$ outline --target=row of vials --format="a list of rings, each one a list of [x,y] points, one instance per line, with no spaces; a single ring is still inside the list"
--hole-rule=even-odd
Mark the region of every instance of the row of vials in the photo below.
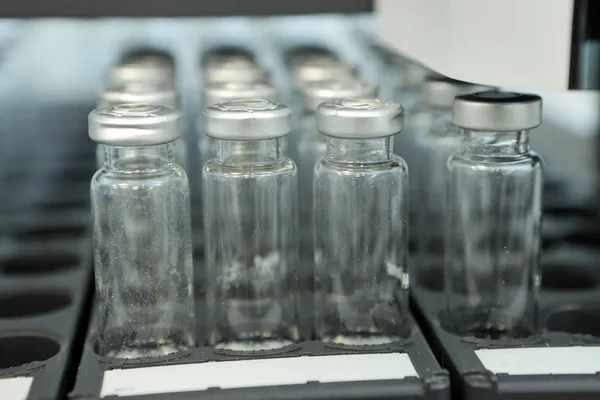
[[[353,70],[339,61],[315,54],[290,64],[305,71],[327,71],[326,65],[350,75],[294,80],[301,90],[305,113],[297,124],[302,135],[289,141],[294,126],[290,107],[274,102],[276,91],[257,74],[251,82],[235,82],[240,68],[255,68],[251,60],[226,53],[206,63],[203,122],[204,139],[197,140],[206,157],[201,173],[203,208],[204,266],[200,280],[203,293],[196,293],[203,310],[195,312],[190,195],[187,173],[175,161],[187,162],[173,80],[172,69],[161,78],[127,79],[125,70],[169,71],[164,59],[140,54],[109,71],[109,82],[89,120],[89,136],[102,147],[102,165],[91,184],[99,353],[110,358],[159,356],[203,345],[234,350],[268,350],[310,339],[354,346],[395,342],[408,334],[408,292],[413,271],[438,266],[445,279],[449,330],[460,335],[521,337],[536,332],[540,272],[542,172],[540,158],[529,150],[528,132],[541,123],[541,100],[539,96],[495,91],[478,92],[478,86],[422,74],[419,101],[427,106],[407,115],[398,101],[376,99],[377,87],[352,78]],[[409,269],[409,202],[417,202],[430,212],[417,218],[418,257]],[[300,321],[301,303],[313,304],[314,337],[303,337]],[[408,163],[394,153],[394,136],[405,128],[403,143],[411,150]],[[308,261],[299,254],[307,233],[313,243]],[[170,93],[171,103],[147,94],[160,87]],[[196,321],[206,328],[207,338],[196,344]],[[408,167],[418,164],[417,185],[408,182]],[[426,107],[430,130],[418,132]],[[299,166],[283,154],[292,143]]]

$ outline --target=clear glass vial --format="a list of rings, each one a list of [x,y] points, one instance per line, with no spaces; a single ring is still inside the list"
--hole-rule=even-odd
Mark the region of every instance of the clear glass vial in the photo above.
[[[420,158],[420,167],[416,176],[411,164],[411,173],[412,177],[418,176],[415,183],[418,191],[413,233],[416,238],[417,261],[412,276],[418,285],[423,278],[425,283],[431,278],[441,279],[441,276],[431,277],[434,270],[439,274],[443,265],[444,259],[443,251],[444,237],[443,230],[435,228],[443,225],[447,206],[447,196],[448,176],[447,159],[460,148],[463,139],[461,130],[451,123],[453,101],[456,96],[470,93],[493,90],[489,87],[472,84],[443,77],[430,77],[422,84],[421,99],[425,110],[431,114],[432,126],[428,132],[417,138],[415,143],[419,150]]]
[[[208,106],[204,112],[205,133],[216,140],[217,156],[205,164],[203,176],[205,242],[208,288],[207,301],[211,322],[210,344],[217,347],[238,350],[253,350],[278,348],[299,341],[297,303],[297,275],[298,251],[297,228],[297,171],[294,162],[282,155],[280,141],[290,130],[291,111],[288,107],[263,100],[237,100]]]
[[[154,83],[150,82],[130,82],[117,85],[111,86],[100,92],[98,99],[98,107],[101,108],[113,107],[121,104],[134,103],[142,103],[166,106],[178,109],[180,106],[178,93],[172,85],[158,82]],[[174,142],[175,162],[187,171],[188,167],[188,156],[187,147],[183,139],[181,138]],[[101,168],[104,164],[105,160],[105,146],[98,143],[96,153],[97,168]]]
[[[348,98],[377,98],[378,86],[373,84],[364,83],[354,79],[342,79],[318,82],[309,82],[302,88],[303,102],[303,112],[301,124],[300,135],[297,146],[297,160],[299,171],[299,192],[303,194],[300,208],[302,238],[308,237],[308,242],[312,244],[312,224],[306,222],[312,220],[313,174],[316,162],[326,155],[327,143],[325,136],[318,133],[316,126],[316,110],[320,104]]]
[[[393,136],[403,128],[403,107],[396,102],[371,99],[346,99],[320,105],[317,110],[316,122],[318,131],[327,136],[327,155],[316,164],[314,175],[315,275],[315,326],[317,339],[349,345],[381,344],[398,340],[405,335],[407,327],[409,277],[407,265],[408,241],[408,170],[403,160],[392,153]]]
[[[529,148],[529,130],[539,126],[542,120],[542,99],[537,95],[497,92],[483,92],[459,96],[454,100],[452,122],[464,131],[464,139],[461,149],[448,160],[449,182],[446,234],[445,292],[447,307],[445,328],[459,335],[493,339],[526,337],[536,332],[538,323],[542,210],[542,160]]]
[[[106,146],[107,162],[94,176],[91,183],[91,191],[98,333],[98,351],[101,356],[125,358],[159,356],[191,348],[194,344],[194,308],[192,286],[192,262],[189,193],[188,182],[185,172],[173,162],[172,145],[179,137],[179,112],[172,108],[135,103],[94,110],[89,116],[89,134],[91,139]]]

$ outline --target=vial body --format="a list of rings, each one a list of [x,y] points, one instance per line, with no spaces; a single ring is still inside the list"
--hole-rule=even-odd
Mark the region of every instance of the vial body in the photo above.
[[[297,215],[297,170],[293,161],[281,155],[280,138],[261,140],[216,140],[217,157],[207,162],[204,168],[203,179],[205,235],[205,249],[208,281],[207,300],[211,323],[210,344],[216,347],[237,350],[254,350],[278,348],[299,341],[297,302],[297,279],[296,272],[298,260]]]
[[[192,286],[192,260],[188,179],[184,171],[173,163],[172,144],[154,146],[134,147],[105,146],[107,157],[105,166],[96,173],[92,180],[91,193],[94,234],[93,244],[96,282],[96,301],[98,309],[98,350],[102,356],[126,358],[158,356],[189,349],[194,345],[194,310]]]
[[[416,267],[412,276],[417,284],[430,280],[431,274],[438,274],[444,262],[444,232],[439,227],[444,225],[447,207],[448,175],[448,158],[459,149],[462,142],[462,133],[460,129],[451,124],[451,113],[442,111],[432,111],[433,124],[430,130],[422,136],[416,138],[416,146],[421,157],[422,164],[428,166],[421,169],[419,177],[414,183],[417,188],[415,212],[415,227],[413,236],[417,238],[416,243]]]
[[[478,132],[466,130],[462,147],[448,162],[449,179],[447,223],[446,228],[446,247],[445,284],[448,318],[446,328],[460,335],[495,339],[526,337],[536,332],[538,323],[540,269],[542,184],[543,180],[541,158],[529,150],[528,131],[512,132]]]
[[[392,153],[393,141],[391,137],[371,139],[344,139],[329,137],[326,157],[317,163],[314,173],[315,275],[315,291],[316,333],[318,340],[357,345],[385,343],[400,339],[407,325],[409,276],[407,266],[408,236],[408,173],[404,161]]]

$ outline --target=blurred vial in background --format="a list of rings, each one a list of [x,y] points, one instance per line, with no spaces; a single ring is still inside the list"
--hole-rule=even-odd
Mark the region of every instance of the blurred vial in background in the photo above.
[[[131,82],[141,82],[159,84],[166,84],[175,87],[175,72],[174,65],[169,62],[161,62],[157,60],[138,58],[112,67],[108,70],[106,78],[106,86],[116,86]]]
[[[106,146],[107,160],[104,167],[94,175],[91,185],[93,228],[93,247],[95,267],[98,334],[98,351],[101,356],[127,358],[158,356],[189,349],[194,346],[194,308],[192,288],[192,260],[188,180],[184,171],[173,162],[172,145],[179,137],[179,112],[172,108],[145,104],[125,104],[109,108],[97,109],[89,115],[89,134],[91,139]]]
[[[302,196],[300,204],[300,221],[301,243],[310,243],[311,250],[302,248],[302,254],[309,255],[312,263],[312,254],[313,230],[311,222],[313,215],[312,199],[313,195],[313,175],[316,162],[326,155],[327,143],[325,137],[317,132],[315,114],[319,105],[325,102],[330,102],[347,98],[377,98],[378,86],[361,82],[353,78],[351,79],[307,83],[302,89],[303,101],[303,113],[301,122],[300,135],[297,146],[297,159],[299,174],[299,192]]]
[[[268,84],[255,82],[231,82],[227,83],[211,83],[203,87],[202,96],[202,105],[205,107],[219,103],[235,100],[261,99],[276,103],[279,101],[279,95],[276,89],[272,86]],[[215,156],[215,142],[213,138],[207,135],[201,134],[198,142],[201,166],[209,159]]]
[[[328,59],[333,62],[340,62],[339,57],[332,51],[320,45],[304,45],[302,46],[297,46],[289,50],[285,54],[285,60],[287,67],[293,69],[305,63],[310,63],[311,60],[320,59]]]
[[[402,159],[392,153],[394,135],[403,129],[403,108],[396,102],[372,99],[346,100],[320,104],[317,110],[316,122],[318,131],[327,136],[327,155],[316,164],[314,176],[315,266],[315,327],[318,340],[353,345],[380,344],[398,340],[405,335],[407,327],[409,277],[407,265],[408,239],[408,174],[406,165]]]
[[[219,61],[209,62],[203,66],[204,84],[215,83],[229,83],[233,82],[240,83],[251,83],[256,82],[265,83],[269,83],[269,72],[265,69],[255,63],[242,58],[236,58],[232,59],[227,59]]]
[[[525,337],[536,333],[538,325],[542,203],[542,160],[529,149],[529,131],[542,123],[542,99],[536,95],[496,92],[482,92],[458,97],[454,100],[452,122],[464,131],[464,140],[461,149],[448,160],[449,182],[446,240],[445,286],[447,307],[445,328],[458,335],[493,339]]]
[[[164,66],[166,68],[171,68],[174,72],[175,68],[175,63],[173,57],[167,51],[151,48],[138,48],[128,52],[121,58],[121,64],[144,64]]]
[[[131,82],[109,87],[99,93],[98,100],[98,108],[108,108],[128,103],[144,103],[156,105],[160,105],[179,109],[179,97],[174,87],[168,84],[163,83],[139,82]],[[188,169],[188,154],[187,147],[183,139],[180,138],[175,141],[173,145],[176,163],[187,171]],[[97,166],[99,169],[104,165],[105,159],[105,146],[98,144],[96,152]]]
[[[251,51],[245,48],[236,46],[221,46],[210,50],[205,53],[202,60],[202,65],[205,66],[209,64],[221,64],[226,62],[239,61],[245,61],[251,64],[255,63],[254,56]]]
[[[453,101],[456,96],[481,91],[492,90],[492,88],[441,77],[427,79],[422,87],[421,96],[424,109],[430,113],[433,125],[427,133],[416,138],[416,144],[422,157],[423,168],[419,170],[417,182],[413,182],[417,188],[418,193],[416,197],[418,202],[415,206],[416,211],[412,226],[417,248],[417,261],[416,270],[412,271],[412,277],[418,284],[421,277],[427,277],[431,272],[430,268],[443,266],[443,248],[444,238],[443,231],[437,228],[443,225],[447,207],[448,173],[447,162],[449,157],[460,148],[462,141],[462,131],[451,122]],[[414,178],[415,173],[411,168],[411,174]]]
[[[319,56],[315,55],[304,59],[297,60],[295,64],[291,66],[292,78],[295,86],[297,90],[301,91],[304,86],[310,82],[329,81],[334,80],[351,79],[356,78],[356,71],[353,67],[327,55]]]
[[[288,107],[263,100],[237,100],[209,106],[204,111],[205,133],[215,139],[217,156],[206,163],[203,173],[204,219],[205,223],[205,249],[207,268],[207,301],[211,324],[210,344],[219,348],[238,350],[254,350],[278,348],[299,341],[297,298],[297,275],[298,253],[297,224],[297,171],[294,162],[282,155],[280,142],[282,137],[289,133],[291,111]]]

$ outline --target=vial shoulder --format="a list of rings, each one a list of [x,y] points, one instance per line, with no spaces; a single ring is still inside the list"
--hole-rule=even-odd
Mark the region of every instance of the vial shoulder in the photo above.
[[[321,158],[315,165],[315,169],[316,173],[328,173],[326,172],[345,174],[351,173],[362,174],[374,174],[389,173],[408,174],[408,166],[404,159],[393,153],[388,161],[382,162],[367,162],[363,163],[359,162],[353,163],[345,163],[333,162],[325,158]]]
[[[188,180],[185,170],[180,166],[176,164],[172,164],[171,166],[153,171],[136,171],[132,172],[114,171],[103,167],[94,174],[91,181],[92,186],[98,186],[119,184],[124,187],[130,185],[154,185],[155,183],[172,182],[179,182],[186,183]]]
[[[511,156],[485,156],[485,157],[464,152],[457,152],[451,155],[448,160],[448,165],[451,167],[456,167],[475,168],[483,166],[498,168],[542,168],[543,164],[542,158],[536,153],[532,151],[528,151],[528,152]]]

